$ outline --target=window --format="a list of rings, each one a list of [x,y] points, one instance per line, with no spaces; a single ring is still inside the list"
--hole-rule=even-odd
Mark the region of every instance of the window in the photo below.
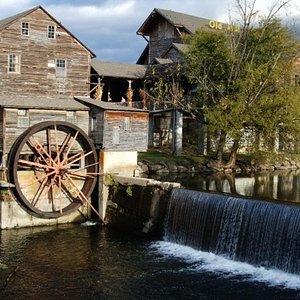
[[[129,131],[131,128],[131,118],[129,117],[124,117],[124,129],[125,131]]]
[[[113,126],[112,135],[112,144],[115,145],[119,145],[120,143],[120,133],[119,135],[120,130],[119,126]]]
[[[11,73],[20,73],[20,55],[14,54],[9,54],[8,57],[8,72]]]
[[[29,23],[27,22],[22,22],[21,33],[23,36],[29,36]]]
[[[53,25],[49,25],[48,28],[48,38],[50,39],[54,39],[55,37],[55,26]]]
[[[91,130],[92,132],[96,131],[97,125],[97,120],[96,116],[93,116],[91,120]]]
[[[66,60],[62,59],[57,59],[56,62],[56,77],[66,77]]]
[[[17,116],[17,127],[20,128],[25,128],[29,127],[29,114],[28,110],[24,109],[18,109]]]
[[[74,111],[67,111],[66,114],[66,119],[67,121],[72,123],[75,124],[76,124],[77,119],[76,114],[76,112]]]

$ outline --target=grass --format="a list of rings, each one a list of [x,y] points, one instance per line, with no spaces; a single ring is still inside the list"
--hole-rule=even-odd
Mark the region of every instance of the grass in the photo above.
[[[153,164],[158,163],[165,160],[178,162],[185,161],[189,161],[194,163],[201,164],[207,162],[207,157],[206,157],[202,155],[198,155],[191,153],[187,153],[183,152],[183,154],[179,156],[173,156],[171,150],[167,149],[159,150],[151,149],[144,153],[138,153],[138,160],[145,160]]]

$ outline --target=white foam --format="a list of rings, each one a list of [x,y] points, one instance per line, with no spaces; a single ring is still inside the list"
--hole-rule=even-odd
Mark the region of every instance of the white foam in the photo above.
[[[243,262],[234,261],[222,256],[207,252],[196,250],[190,247],[163,241],[151,243],[151,249],[157,251],[164,256],[173,257],[184,260],[190,264],[188,270],[196,272],[199,271],[206,271],[220,273],[227,277],[237,276],[241,276],[241,280],[262,282],[270,286],[275,286],[292,289],[300,289],[300,275],[290,274],[279,270],[269,269],[262,267],[256,267]]]
[[[99,224],[99,222],[87,220],[86,222],[79,224],[82,226],[93,226]]]

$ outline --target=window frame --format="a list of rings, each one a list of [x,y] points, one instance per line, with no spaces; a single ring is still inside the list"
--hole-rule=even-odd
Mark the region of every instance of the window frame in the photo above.
[[[55,62],[55,67],[56,77],[59,78],[63,78],[67,77],[67,60],[65,59],[56,59]],[[62,63],[63,61],[63,65]]]
[[[22,22],[21,25],[21,35],[24,36],[29,36],[30,25],[29,22]],[[27,24],[26,25],[26,26],[23,25]]]
[[[47,35],[48,39],[55,39],[56,33],[56,26],[54,25],[48,25]]]
[[[8,67],[7,69],[8,73],[13,74],[20,74],[21,70],[21,55],[19,54],[13,53],[9,53],[8,56]]]

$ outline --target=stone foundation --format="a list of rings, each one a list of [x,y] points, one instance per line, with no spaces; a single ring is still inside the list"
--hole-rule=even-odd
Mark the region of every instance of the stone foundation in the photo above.
[[[162,236],[164,219],[168,203],[172,189],[181,187],[179,183],[175,183],[161,182],[149,179],[128,177],[114,176],[114,183],[110,185],[107,206],[105,222],[110,226],[115,227],[119,230],[125,230],[125,231],[156,236]]]

